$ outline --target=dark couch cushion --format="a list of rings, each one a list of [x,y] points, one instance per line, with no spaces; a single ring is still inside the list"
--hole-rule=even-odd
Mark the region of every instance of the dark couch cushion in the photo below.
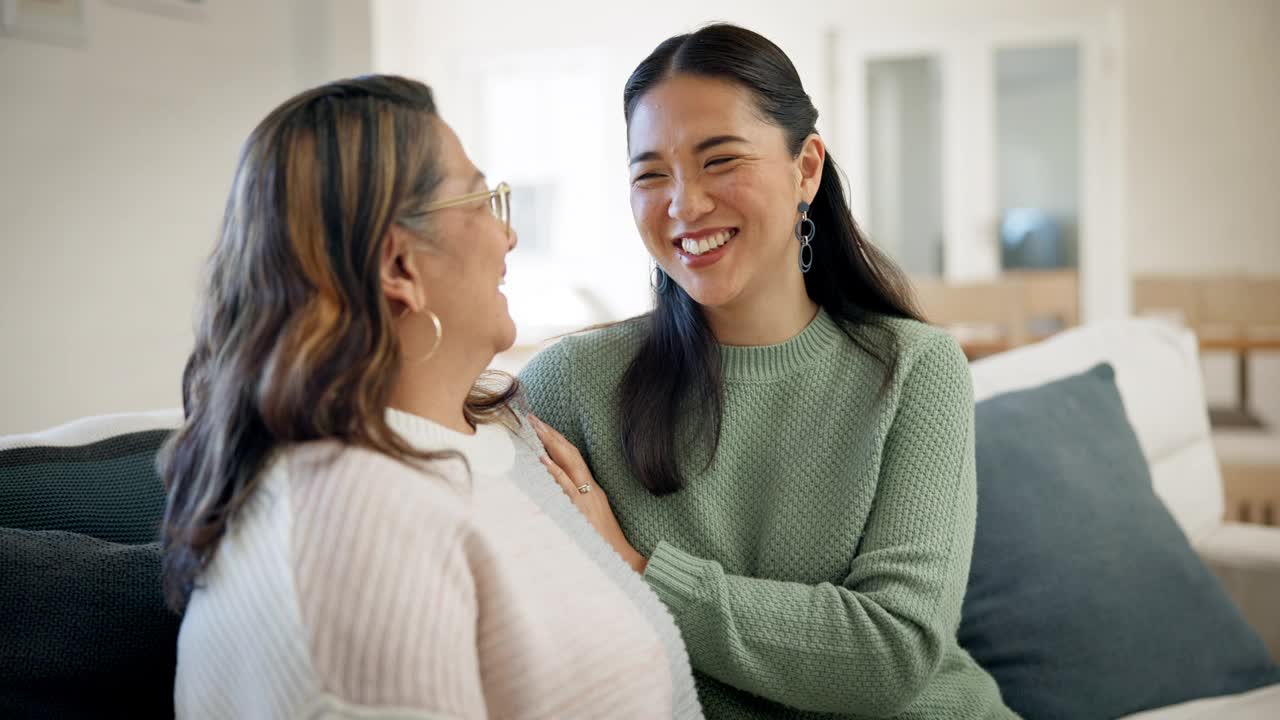
[[[22,447],[0,450],[0,640],[0,714],[7,718],[171,717],[177,635],[180,619],[164,605],[161,587],[161,553],[157,541],[165,498],[155,467],[156,453],[171,431],[165,430],[126,433],[102,438],[101,427],[81,445]]]
[[[122,543],[144,543],[156,540],[165,502],[165,495],[155,468],[156,453],[169,434],[170,430],[154,430],[117,435],[87,444],[67,447],[23,447],[0,450],[0,527],[34,530],[57,530],[88,535],[106,541]]]
[[[978,517],[972,566],[959,634],[960,643],[996,678],[1008,706],[1030,720],[1111,718],[1202,697],[1238,693],[1280,681],[1280,676],[1256,633],[1248,626],[1209,570],[1204,566],[1152,488],[1149,471],[1117,390],[1111,366],[1101,365],[1083,374],[980,402],[976,410]]]
[[[161,592],[161,554],[157,543],[134,545],[111,543],[76,533],[9,529],[0,529],[0,665],[0,707],[4,718],[171,717],[179,617],[166,609]]]

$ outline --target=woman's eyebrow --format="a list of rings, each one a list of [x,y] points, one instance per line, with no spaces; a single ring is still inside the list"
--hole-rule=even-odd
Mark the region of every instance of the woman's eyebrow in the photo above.
[[[643,162],[659,159],[659,154],[655,151],[647,151],[636,155],[631,158],[629,164],[632,165]]]
[[[713,147],[724,144],[737,142],[744,143],[748,143],[749,141],[739,136],[731,135],[718,135],[703,140],[697,144],[694,148],[695,153],[701,153]],[[632,157],[629,164],[633,165],[642,162],[660,159],[659,154],[655,151],[647,151],[638,154]]]
[[[695,153],[700,153],[719,145],[738,142],[739,143],[747,143],[748,141],[744,138],[732,135],[719,135],[703,140],[694,147]]]

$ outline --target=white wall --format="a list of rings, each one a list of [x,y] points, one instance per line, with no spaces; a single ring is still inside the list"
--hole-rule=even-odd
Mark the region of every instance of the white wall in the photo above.
[[[886,32],[955,32],[957,28],[1065,25],[1102,18],[1104,51],[1089,55],[1081,76],[1114,78],[1114,111],[1080,130],[1107,136],[1109,145],[1084,158],[1083,174],[1118,157],[1115,175],[1081,189],[1084,209],[1113,204],[1120,221],[1100,230],[1119,238],[1082,251],[1082,262],[1104,270],[1084,279],[1087,309],[1104,316],[1129,306],[1128,276],[1134,272],[1204,272],[1234,270],[1280,273],[1280,44],[1280,2],[1268,0],[818,0],[804,5],[770,2],[655,0],[636,12],[580,0],[531,3],[509,0],[429,6],[412,0],[374,0],[376,67],[420,76],[437,87],[446,116],[479,125],[466,114],[471,89],[455,70],[472,58],[553,48],[595,49],[611,57],[605,72],[615,90],[608,112],[617,112],[625,75],[660,39],[716,19],[732,20],[767,34],[792,57],[823,116],[820,128],[850,175],[865,158],[855,157],[840,130],[842,106],[866,98],[849,98],[850,77],[861,69],[828,62],[827,37],[834,28],[841,43],[877,43]],[[966,146],[949,162],[965,167],[965,152],[990,153],[995,147],[978,135],[993,125],[990,109],[974,108],[966,115]],[[973,47],[949,78],[990,79],[990,60]],[[624,208],[613,235],[591,237],[588,242],[637,243]],[[1211,367],[1208,390],[1215,397],[1229,397],[1229,375]],[[1275,373],[1258,379],[1259,393],[1273,392]],[[964,179],[972,193],[993,182],[971,177]],[[973,82],[952,82],[953,92],[972,95]],[[865,187],[852,187],[854,205],[865,200]],[[612,192],[624,200],[623,184]],[[613,131],[621,142],[620,121]]]
[[[33,429],[87,414],[169,406],[178,403],[178,375],[190,342],[190,318],[199,265],[213,240],[239,143],[258,118],[292,92],[331,77],[365,71],[371,66],[418,75],[436,86],[446,117],[467,116],[470,90],[456,70],[467,61],[498,53],[560,48],[608,51],[605,83],[616,90],[605,113],[620,125],[620,92],[627,73],[661,38],[717,18],[739,22],[771,36],[793,58],[818,106],[837,158],[849,163],[838,136],[840,87],[850,69],[827,65],[827,35],[835,27],[847,38],[885,26],[953,26],[959,23],[1037,21],[1122,9],[1121,54],[1113,59],[1124,75],[1123,127],[1129,242],[1124,252],[1133,271],[1280,270],[1280,83],[1279,2],[1267,0],[822,0],[803,7],[775,2],[655,0],[638,11],[578,0],[428,3],[417,0],[217,0],[201,23],[175,20],[92,0],[88,46],[75,50],[0,37],[0,427],[0,433]],[[624,187],[617,186],[624,238],[627,243]]]
[[[1024,23],[1093,16],[1118,8],[1124,17],[1118,57],[1111,60],[1124,69],[1124,121],[1131,270],[1140,271],[1280,270],[1280,132],[1280,84],[1275,69],[1280,66],[1280,4],[1274,0],[928,0],[819,0],[799,11],[784,3],[677,2],[657,0],[640,13],[600,10],[598,4],[568,0],[540,3],[505,1],[426,6],[413,0],[374,0],[381,20],[374,33],[387,41],[378,48],[378,67],[422,74],[439,87],[447,109],[466,95],[467,87],[450,85],[450,58],[551,47],[603,47],[628,60],[611,69],[620,88],[626,72],[660,39],[712,19],[728,19],[764,32],[792,56],[829,124],[839,110],[829,84],[841,82],[824,65],[824,37],[830,26],[855,41],[882,28],[943,28],[975,23]]]
[[[977,0],[958,4],[945,0],[864,0],[836,5],[835,17],[843,17],[847,27],[953,27],[976,22],[1005,23],[1038,22],[1095,15],[1118,9],[1122,17],[1117,56],[1106,61],[1122,71],[1125,222],[1129,241],[1127,257],[1130,273],[1191,273],[1236,272],[1280,273],[1280,87],[1280,1],[1263,0]]]
[[[90,2],[88,43],[82,48],[68,48],[0,37],[0,339],[0,433],[27,431],[91,414],[177,406],[180,374],[191,340],[192,307],[200,266],[214,239],[240,143],[260,117],[292,93],[334,75],[367,72],[372,62],[367,0],[217,0],[202,21],[181,20],[139,12],[103,2]]]
[[[1128,0],[1126,63],[1129,71],[1128,92],[1129,215],[1133,271],[1192,273],[1225,272],[1280,273],[1280,2],[1271,0]]]

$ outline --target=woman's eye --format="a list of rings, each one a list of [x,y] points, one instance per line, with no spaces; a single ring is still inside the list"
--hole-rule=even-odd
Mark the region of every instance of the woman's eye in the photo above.
[[[656,179],[662,176],[656,173],[645,173],[635,178],[632,182],[639,182],[643,181]]]
[[[736,159],[737,158],[731,157],[716,157],[718,158],[713,158],[707,161],[706,167],[711,167],[728,163]]]

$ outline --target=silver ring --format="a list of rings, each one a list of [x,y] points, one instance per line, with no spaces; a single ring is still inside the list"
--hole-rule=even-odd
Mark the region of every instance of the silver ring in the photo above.
[[[591,488],[589,484],[583,484],[577,488],[580,494],[585,494],[590,492]]]

